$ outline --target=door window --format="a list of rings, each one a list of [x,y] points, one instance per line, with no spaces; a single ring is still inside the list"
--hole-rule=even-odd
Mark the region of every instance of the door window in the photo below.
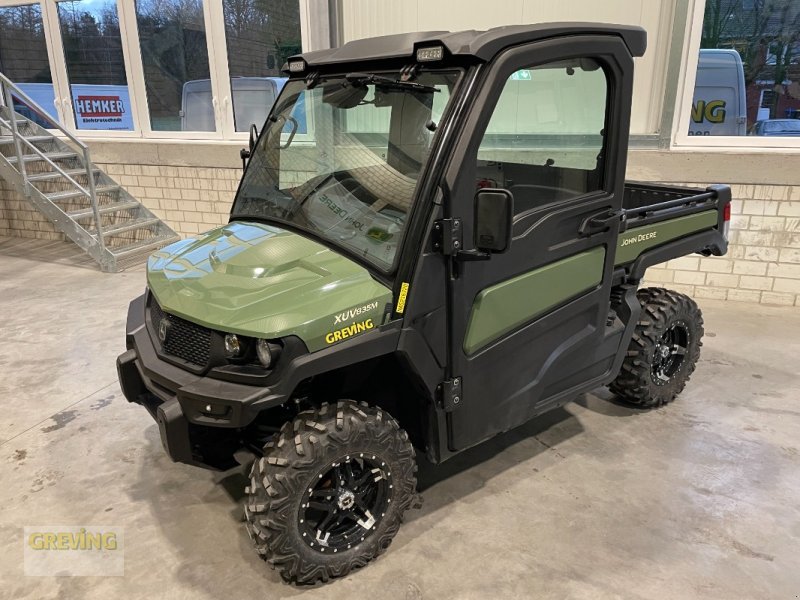
[[[604,163],[605,127],[608,87],[607,78],[599,63],[590,59],[576,59],[521,69],[513,73],[506,82],[480,144],[477,157],[477,186],[506,188],[514,194],[515,212],[519,214],[555,202],[570,199],[602,188],[602,176]]]

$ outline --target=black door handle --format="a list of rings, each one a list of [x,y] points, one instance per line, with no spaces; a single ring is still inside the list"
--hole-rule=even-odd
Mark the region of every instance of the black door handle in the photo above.
[[[608,230],[614,221],[623,221],[625,217],[624,211],[620,210],[608,209],[587,217],[583,220],[578,230],[579,236],[585,237],[604,232]]]

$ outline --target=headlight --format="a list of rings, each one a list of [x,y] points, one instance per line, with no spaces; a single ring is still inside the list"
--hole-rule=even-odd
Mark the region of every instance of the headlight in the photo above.
[[[226,334],[224,339],[224,343],[226,354],[230,357],[237,357],[241,352],[242,347],[239,339],[237,335],[233,334]]]
[[[256,350],[257,356],[260,362],[265,368],[269,368],[277,359],[281,350],[281,346],[275,343],[271,343],[265,339],[258,339],[256,346]]]

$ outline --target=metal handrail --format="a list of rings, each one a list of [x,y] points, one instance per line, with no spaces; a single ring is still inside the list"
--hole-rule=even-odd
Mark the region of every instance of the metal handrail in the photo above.
[[[18,164],[17,168],[25,181],[27,187],[27,180],[26,169],[22,158],[22,154],[20,142],[20,138],[15,117],[14,119],[13,99],[11,93],[10,88],[0,85],[3,88],[0,92],[0,98],[5,103],[10,105],[9,111],[11,115],[10,126],[9,128],[14,141],[15,153],[17,156]]]
[[[13,90],[16,96],[22,100],[29,108],[33,109],[35,113],[54,127],[47,129],[57,129],[62,132],[65,136],[82,149],[87,148],[85,144],[73,135],[23,91],[12,81],[0,72],[0,81]],[[14,108],[12,104],[9,108]]]
[[[45,161],[77,188],[81,192],[88,197],[91,198],[91,193],[82,186],[75,180],[51,160],[38,148],[23,136],[19,136],[19,141],[23,142],[33,150],[39,157]],[[0,124],[6,125],[7,123],[11,124],[11,122],[6,122],[4,119],[0,118]]]
[[[71,134],[8,78],[0,72],[0,88],[3,88],[5,93],[0,93],[0,97],[9,108],[11,131],[17,156],[17,169],[24,179],[26,190],[30,184],[23,158],[21,141],[31,148],[35,154],[44,160],[54,169],[74,185],[80,192],[88,197],[92,209],[98,241],[102,249],[106,247],[101,228],[101,217],[97,200],[93,163],[91,159],[88,146]],[[87,190],[52,161],[41,150],[19,133],[17,125],[17,118],[13,102],[12,90],[14,95],[21,100],[40,117],[60,131],[82,151],[86,171],[89,190]]]

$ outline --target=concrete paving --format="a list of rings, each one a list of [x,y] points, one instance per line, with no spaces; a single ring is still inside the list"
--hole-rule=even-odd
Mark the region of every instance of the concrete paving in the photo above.
[[[800,590],[800,422],[798,360],[800,353],[800,310],[704,301],[706,337],[700,364],[685,393],[671,406],[647,413],[617,404],[606,390],[598,390],[541,419],[495,439],[440,466],[420,465],[424,507],[411,513],[388,552],[366,568],[334,583],[303,589],[288,587],[256,556],[240,523],[243,470],[220,474],[172,463],[161,450],[157,428],[145,411],[124,401],[115,378],[114,359],[122,349],[126,304],[145,286],[142,270],[107,276],[77,260],[64,259],[64,246],[49,249],[63,258],[55,265],[32,244],[0,239],[0,367],[0,598],[260,598],[303,597],[308,599],[525,598],[796,598]],[[102,525],[125,528],[125,577],[28,577],[23,574],[23,526]]]

